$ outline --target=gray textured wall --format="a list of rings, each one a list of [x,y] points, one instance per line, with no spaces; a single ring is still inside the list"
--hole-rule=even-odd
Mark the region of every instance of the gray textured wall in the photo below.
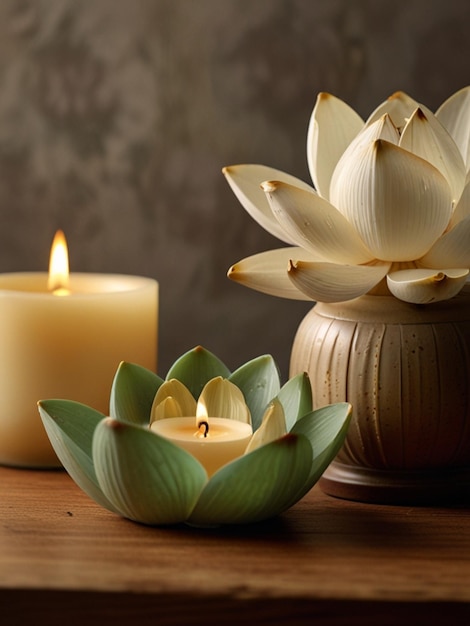
[[[274,355],[286,376],[291,342],[297,325],[309,306],[258,294],[227,281],[226,270],[232,263],[249,254],[278,245],[247,216],[230,191],[219,170],[225,165],[241,162],[262,162],[308,179],[304,146],[307,124],[318,91],[329,91],[351,103],[364,116],[381,100],[399,88],[434,108],[451,93],[469,82],[470,36],[470,3],[465,0],[2,0],[0,7],[0,271],[46,270],[50,244],[55,228],[64,228],[69,241],[72,271],[137,273],[158,278],[161,287],[160,370],[162,374],[177,355],[199,343],[216,352],[232,367],[265,351]]]

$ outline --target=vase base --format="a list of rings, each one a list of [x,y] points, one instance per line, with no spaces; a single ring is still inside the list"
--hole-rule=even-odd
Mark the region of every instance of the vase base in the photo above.
[[[423,506],[452,505],[470,505],[470,468],[446,468],[431,470],[406,471],[402,470],[384,470],[348,465],[333,461],[324,473],[319,482],[321,488],[326,494],[343,499],[379,504]]]

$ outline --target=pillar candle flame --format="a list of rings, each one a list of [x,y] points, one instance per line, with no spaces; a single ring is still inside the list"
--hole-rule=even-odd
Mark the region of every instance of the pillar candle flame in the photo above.
[[[67,243],[64,234],[62,230],[58,230],[55,235],[52,245],[51,250],[49,266],[48,289],[58,296],[68,295],[70,292],[68,288],[69,280],[69,264]]]

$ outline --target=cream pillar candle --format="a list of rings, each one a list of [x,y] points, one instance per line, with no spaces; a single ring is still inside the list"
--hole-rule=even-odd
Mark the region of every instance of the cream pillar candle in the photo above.
[[[37,402],[42,399],[61,398],[79,401],[108,414],[110,390],[114,374],[121,361],[135,362],[151,370],[156,371],[158,299],[158,283],[152,279],[133,276],[71,273],[66,291],[61,294],[48,291],[48,273],[13,273],[0,275],[0,464],[27,467],[51,467],[60,465],[42,425],[37,408]]]
[[[151,425],[151,430],[157,434],[171,441],[191,454],[205,467],[209,477],[221,467],[243,454],[252,436],[252,425],[236,420],[217,417],[211,417],[199,422],[199,429],[195,416],[192,417],[175,417],[156,420]]]

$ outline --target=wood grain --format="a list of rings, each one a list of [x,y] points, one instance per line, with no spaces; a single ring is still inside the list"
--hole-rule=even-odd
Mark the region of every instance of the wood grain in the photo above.
[[[331,498],[315,488],[292,509],[277,519],[251,526],[203,530],[185,526],[152,528],[127,521],[96,506],[62,471],[42,472],[0,468],[0,602],[1,624],[102,624],[108,621],[118,624],[238,624],[249,618],[250,623],[328,624],[353,626],[409,624],[470,623],[470,508],[422,508],[369,505]]]

